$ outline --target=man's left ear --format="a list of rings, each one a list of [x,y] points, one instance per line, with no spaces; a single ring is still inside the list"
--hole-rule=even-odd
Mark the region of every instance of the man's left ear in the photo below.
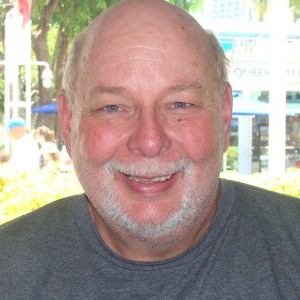
[[[224,151],[225,153],[229,145],[230,139],[230,134],[232,118],[232,107],[233,105],[232,88],[230,84],[231,83],[227,83],[224,89],[222,99],[222,108],[223,120],[224,140]]]
[[[72,117],[72,108],[70,103],[64,90],[63,90],[59,92],[57,100],[58,100],[58,113],[61,130],[65,145],[68,153],[71,158],[71,131],[72,125],[71,127]]]

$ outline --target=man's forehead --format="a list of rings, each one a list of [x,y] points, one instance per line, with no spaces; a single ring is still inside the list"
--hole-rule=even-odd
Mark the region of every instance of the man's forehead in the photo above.
[[[100,39],[96,42],[91,50],[88,61],[88,67],[85,69],[91,79],[105,80],[124,81],[129,80],[131,74],[135,74],[137,82],[148,80],[163,80],[177,78],[186,78],[186,80],[195,80],[203,77],[204,72],[207,76],[209,71],[210,59],[207,57],[209,53],[203,50],[203,44],[197,43],[191,39],[178,39],[158,34],[130,34],[104,44]]]
[[[96,44],[101,41],[104,45],[108,43],[113,43],[120,38],[133,36],[134,37],[140,36],[141,40],[145,36],[161,37],[173,39],[188,38],[197,39],[202,38],[204,32],[200,24],[186,12],[179,8],[164,1],[154,1],[144,0],[142,1],[128,1],[122,2],[111,9],[108,9],[103,15],[96,19],[89,30],[89,34]]]
[[[91,50],[91,60],[104,61],[102,60],[110,59],[114,62],[125,59],[145,59],[154,60],[158,61],[163,60],[165,55],[173,55],[172,46],[174,43],[174,39],[170,39],[166,37],[159,34],[154,35],[150,34],[129,34],[116,39],[112,39],[108,42],[102,41],[96,42]]]
[[[146,28],[134,33],[129,30],[122,33],[120,31],[110,35],[110,31],[104,33],[100,33],[95,39],[90,52],[90,61],[99,60],[101,61],[109,57],[115,60],[121,52],[126,58],[147,58],[150,60],[160,60],[164,59],[164,56],[178,56],[179,52],[184,52],[185,56],[202,56],[210,53],[202,50],[207,46],[207,42],[204,36],[200,35],[196,36],[195,33],[180,30],[180,31],[151,30],[151,31]]]
[[[186,13],[181,16],[178,15],[178,11],[166,13],[166,19],[155,19],[151,18],[151,13],[137,16],[137,18],[129,18],[125,10],[118,13],[114,12],[112,17],[109,15],[99,19],[97,26],[95,24],[93,34],[89,35],[91,46],[87,51],[88,66],[85,70],[93,79],[95,73],[103,75],[108,70],[118,70],[119,75],[121,68],[139,68],[143,65],[153,72],[154,65],[150,63],[158,62],[164,70],[162,76],[168,76],[168,68],[163,66],[172,66],[172,73],[176,68],[176,72],[189,73],[190,77],[195,78],[194,74],[199,72],[198,68],[209,71],[209,65],[211,65],[211,52],[206,49],[208,45],[206,37],[201,26],[194,23],[192,18],[186,18]],[[158,69],[155,69],[156,76],[160,75]],[[116,19],[117,16],[124,21]],[[159,12],[162,16],[165,12]],[[134,1],[138,3],[142,1]],[[145,3],[150,3],[146,0]]]

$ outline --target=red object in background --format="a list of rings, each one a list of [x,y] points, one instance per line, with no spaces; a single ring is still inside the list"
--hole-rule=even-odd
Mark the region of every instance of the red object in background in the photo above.
[[[295,167],[298,168],[300,168],[300,161],[296,161],[295,163]]]
[[[24,27],[29,20],[30,20],[31,10],[31,0],[18,0],[18,8],[20,13],[23,17],[22,26]]]

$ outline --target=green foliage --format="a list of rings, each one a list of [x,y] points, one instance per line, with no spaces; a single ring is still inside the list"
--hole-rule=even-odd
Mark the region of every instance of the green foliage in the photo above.
[[[59,1],[58,5],[53,17],[53,24],[64,24],[63,28],[68,31],[69,37],[73,37],[83,30],[95,17],[107,8],[112,5],[119,1],[115,0],[101,0],[103,1],[95,0],[84,0],[86,1],[78,0],[67,0],[63,1]],[[69,15],[71,17],[65,17]],[[73,17],[76,16],[76,18]]]
[[[0,114],[2,115],[4,112],[4,94],[5,86],[4,77],[0,77],[0,91],[4,91],[2,92],[0,92]],[[1,115],[0,122],[2,122],[2,117]]]
[[[74,172],[66,173],[62,173],[56,169],[44,169],[31,174],[20,174],[12,176],[6,176],[4,173],[0,178],[0,224],[8,221],[25,214],[56,200],[71,195],[82,193],[82,189],[76,177]]]
[[[55,44],[57,37],[57,36],[59,32],[59,28],[57,24],[50,24],[50,26],[48,34],[48,45],[50,57],[53,57],[55,52],[55,48],[56,44]]]
[[[49,203],[71,195],[78,194],[83,192],[74,172],[66,173],[62,173],[55,169],[46,169],[30,174],[21,174],[13,176],[7,176],[3,173],[0,177],[0,224],[4,223],[8,221],[30,212]],[[275,177],[266,173],[242,176],[234,172],[226,172],[221,174],[221,177],[243,182],[281,193],[286,194],[300,198],[300,170],[293,170],[280,177]]]
[[[290,0],[289,3],[290,8],[291,10],[294,14],[294,21],[297,21],[300,17],[300,1],[298,0]]]
[[[168,2],[170,2],[190,12],[203,11],[204,7],[204,0],[168,0]]]
[[[271,2],[267,0],[252,0],[252,1],[254,4],[260,21],[263,21],[264,19],[265,14],[270,8],[269,6]],[[294,15],[294,21],[295,21],[300,18],[300,1],[298,0],[289,0],[289,7],[292,12]],[[278,0],[277,0],[275,1],[280,1]]]
[[[253,185],[276,192],[281,193],[300,198],[300,169],[296,169],[290,171],[279,177],[273,175],[269,173],[258,173],[251,175],[240,175],[236,172],[225,172],[221,174],[221,177],[238,181]]]
[[[238,170],[238,147],[236,146],[232,146],[228,147],[226,154],[227,168],[229,170]]]

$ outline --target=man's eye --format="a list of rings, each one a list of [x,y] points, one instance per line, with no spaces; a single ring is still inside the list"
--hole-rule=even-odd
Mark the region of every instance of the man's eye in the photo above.
[[[116,112],[120,110],[120,107],[117,105],[108,105],[104,107],[104,110],[108,112]]]
[[[185,102],[175,102],[173,105],[174,108],[186,108],[190,106],[190,104]]]

